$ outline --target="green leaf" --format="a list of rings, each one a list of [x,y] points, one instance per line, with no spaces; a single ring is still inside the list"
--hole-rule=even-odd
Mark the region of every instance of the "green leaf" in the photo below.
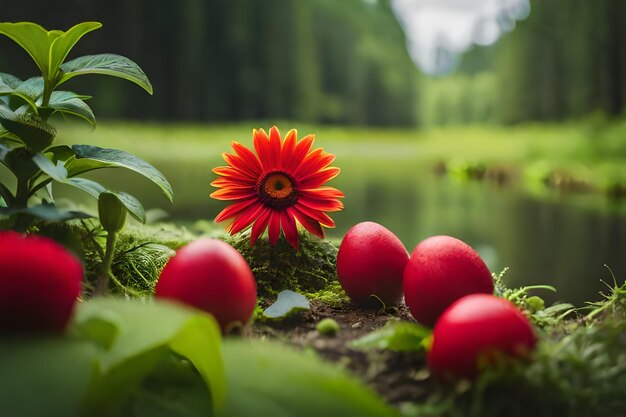
[[[44,155],[39,153],[33,157],[33,161],[39,169],[55,181],[75,187],[84,191],[91,195],[97,199],[102,192],[106,191],[105,187],[95,181],[83,178],[68,178],[68,172],[62,161],[58,160],[55,165],[49,158]]]
[[[56,74],[59,68],[73,47],[83,36],[92,31],[101,28],[102,24],[98,22],[83,22],[74,26],[67,31],[63,33],[54,40],[51,45],[49,54],[50,58],[49,66],[51,75],[56,77]],[[60,81],[53,86],[60,84]]]
[[[93,74],[99,74],[108,75],[128,80],[138,85],[150,94],[154,93],[152,86],[144,71],[133,61],[123,56],[112,54],[93,55],[83,56],[67,62],[61,66],[63,73],[58,85],[78,75]]]
[[[0,402],[3,414],[15,417],[51,416],[80,417],[80,405],[95,371],[94,365],[97,347],[87,341],[69,337],[50,337],[28,338],[3,339],[0,345]]]
[[[16,89],[22,82],[20,79],[10,74],[0,72],[0,80],[11,88]]]
[[[10,74],[0,74],[0,96],[18,97],[28,105],[33,111],[36,115],[38,113],[38,109],[34,99],[24,92],[19,90],[19,86],[23,84],[20,80],[14,77],[12,79],[8,78]],[[19,106],[20,102],[15,105]]]
[[[310,309],[309,301],[306,297],[291,290],[284,290],[279,293],[276,302],[274,303],[264,311],[264,315],[270,318],[277,318],[284,317],[295,311],[307,310]]]
[[[66,184],[82,190],[86,192],[97,199],[102,192],[106,191],[105,187],[95,181],[83,178],[68,178],[64,183]]]
[[[83,101],[83,97],[75,93],[67,91],[56,91],[52,93],[48,107],[62,113],[72,115],[81,118],[89,123],[94,127],[96,123],[95,116],[91,108]]]
[[[42,77],[33,77],[23,82],[16,88],[16,92],[21,93],[33,100],[37,100],[41,98],[44,92],[44,82]]]
[[[220,330],[213,319],[205,313],[167,303],[149,303],[139,300],[128,301],[110,298],[101,298],[78,304],[75,318],[65,336],[53,336],[4,338],[0,344],[0,401],[3,415],[14,417],[49,416],[130,416],[179,415],[188,416],[213,415],[212,410],[224,406],[226,382],[220,349]],[[160,394],[162,402],[148,409],[153,413],[144,413],[137,407],[148,406],[147,399],[157,399]],[[186,414],[158,412],[163,410],[184,410]]]
[[[131,195],[127,193],[123,192],[113,192],[119,199],[128,211],[131,216],[141,223],[146,223],[146,215],[143,206],[138,199]]]
[[[120,167],[132,170],[147,178],[160,188],[166,197],[171,201],[173,200],[173,192],[170,184],[161,172],[145,161],[133,155],[123,151],[105,148],[89,145],[73,145],[72,149],[76,156],[76,159],[71,159],[67,162],[68,176],[71,177],[89,171],[102,168],[113,167]]]
[[[31,57],[35,62],[45,79],[51,82],[53,88],[55,79],[60,66],[72,48],[80,38],[89,32],[101,27],[102,25],[97,22],[84,22],[76,25],[65,32],[58,30],[48,31],[41,26],[30,22],[8,23],[0,23],[0,34],[4,34],[20,45]]]
[[[252,344],[245,341],[226,340],[223,348],[228,384],[227,406],[220,415],[225,416],[250,417],[255,416],[290,417],[341,417],[346,416],[373,417],[396,416],[396,412],[385,404],[374,393],[336,366],[323,362],[315,356],[291,350],[279,344],[256,341]]]
[[[9,216],[17,214],[25,214],[30,216],[48,221],[56,222],[60,222],[73,219],[83,219],[92,218],[92,215],[79,211],[60,211],[54,204],[46,203],[33,206],[27,208],[13,209],[0,209],[0,214]]]
[[[49,79],[50,73],[50,48],[53,41],[63,33],[62,31],[48,31],[39,25],[29,22],[7,23],[0,23],[0,34],[6,35],[22,47],[31,57],[39,68],[42,74],[45,78]]]
[[[49,159],[44,155],[38,152],[33,158],[33,160],[38,167],[42,171],[53,179],[59,182],[66,182],[68,173],[61,160],[55,164]]]
[[[124,416],[141,417],[169,416],[184,417],[208,417],[214,415],[210,396],[206,392],[206,385],[202,379],[188,361],[168,352],[162,356],[148,377],[144,380],[132,399],[124,407]]]
[[[212,317],[204,313],[165,302],[146,303],[139,300],[131,301],[109,298],[98,298],[79,305],[75,320],[74,333],[79,336],[95,338],[98,344],[107,347],[98,355],[100,376],[91,386],[87,398],[87,408],[85,415],[102,414],[102,410],[110,409],[122,400],[133,394],[133,389],[156,365],[163,356],[164,349],[168,349],[185,358],[192,364],[205,382],[207,395],[212,399],[214,407],[217,409],[224,405],[226,384],[220,348],[220,329]],[[104,321],[110,325],[103,325]]]
[[[432,332],[431,330],[416,323],[403,321],[390,321],[385,326],[378,330],[372,332],[352,342],[350,347],[358,349],[379,349],[383,350],[388,349],[398,351],[423,351],[426,347]]]
[[[29,148],[36,151],[41,151],[50,145],[53,141],[57,131],[50,125],[36,115],[28,115],[18,114],[5,106],[0,105],[0,122],[5,129],[13,134],[17,137]]]

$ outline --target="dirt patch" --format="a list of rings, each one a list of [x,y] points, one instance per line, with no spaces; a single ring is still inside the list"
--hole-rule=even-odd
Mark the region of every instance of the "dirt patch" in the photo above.
[[[357,350],[350,347],[352,341],[382,327],[390,320],[403,320],[412,321],[409,311],[404,304],[392,310],[365,309],[348,303],[337,306],[331,306],[321,302],[311,301],[311,309],[280,321],[272,322],[255,323],[249,331],[249,337],[256,338],[266,337],[279,340],[302,349],[313,349],[323,358],[346,368],[371,387],[391,404],[397,405],[404,402],[421,402],[432,390],[432,382],[425,367],[424,356],[418,353],[409,353],[371,350],[369,351]],[[325,318],[333,318],[340,326],[340,331],[334,336],[325,336],[318,333],[315,327],[318,322]]]

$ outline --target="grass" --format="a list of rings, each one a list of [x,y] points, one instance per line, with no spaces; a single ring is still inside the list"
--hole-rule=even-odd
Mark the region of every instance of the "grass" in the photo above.
[[[465,162],[512,166],[523,169],[547,165],[551,168],[567,171],[572,175],[602,186],[617,182],[626,183],[626,170],[622,169],[626,161],[626,120],[613,122],[587,120],[562,124],[529,124],[510,127],[490,126],[458,126],[420,130],[414,129],[389,129],[354,127],[317,126],[287,122],[276,123],[284,133],[291,127],[298,127],[300,137],[311,132],[317,135],[317,145],[331,150],[340,158],[378,159],[383,158],[408,159],[425,164],[444,161],[453,165]],[[215,125],[103,122],[95,131],[76,125],[64,125],[59,128],[60,143],[86,143],[126,150],[158,165],[160,162],[176,160],[193,162],[219,159],[220,153],[230,151],[230,141],[235,140],[251,146],[253,127],[263,127],[267,130],[270,126],[268,122]]]

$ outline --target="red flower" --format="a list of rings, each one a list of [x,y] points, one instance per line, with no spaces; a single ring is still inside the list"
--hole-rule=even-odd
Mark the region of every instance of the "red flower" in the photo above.
[[[282,143],[279,131],[276,127],[271,127],[269,137],[262,129],[253,131],[254,145],[257,155],[236,141],[231,144],[236,154],[223,153],[223,157],[229,166],[215,168],[213,172],[221,176],[210,184],[221,189],[212,193],[211,197],[221,200],[234,200],[233,204],[219,213],[215,220],[219,222],[229,219],[234,219],[227,229],[232,234],[242,231],[251,225],[251,244],[253,245],[267,227],[271,245],[276,243],[279,237],[281,228],[287,240],[294,248],[298,249],[298,235],[296,221],[310,232],[321,238],[325,237],[323,227],[334,227],[334,222],[325,212],[340,211],[344,206],[338,199],[344,197],[343,193],[332,187],[322,185],[339,174],[340,168],[329,167],[336,157],[320,148],[311,150],[314,140],[314,135],[308,135],[298,141],[296,130],[290,130]]]
[[[23,237],[16,232],[0,232],[0,333],[49,332],[62,332],[71,318],[76,300],[80,294],[83,271],[80,261],[64,248],[50,239],[38,236]]]

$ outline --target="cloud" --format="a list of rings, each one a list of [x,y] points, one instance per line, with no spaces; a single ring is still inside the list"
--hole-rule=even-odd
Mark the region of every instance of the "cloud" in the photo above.
[[[428,74],[448,73],[454,66],[457,55],[465,51],[475,44],[488,45],[493,44],[505,32],[513,29],[516,21],[526,18],[531,10],[529,0],[392,0],[393,9],[406,34],[409,53],[420,69]]]

